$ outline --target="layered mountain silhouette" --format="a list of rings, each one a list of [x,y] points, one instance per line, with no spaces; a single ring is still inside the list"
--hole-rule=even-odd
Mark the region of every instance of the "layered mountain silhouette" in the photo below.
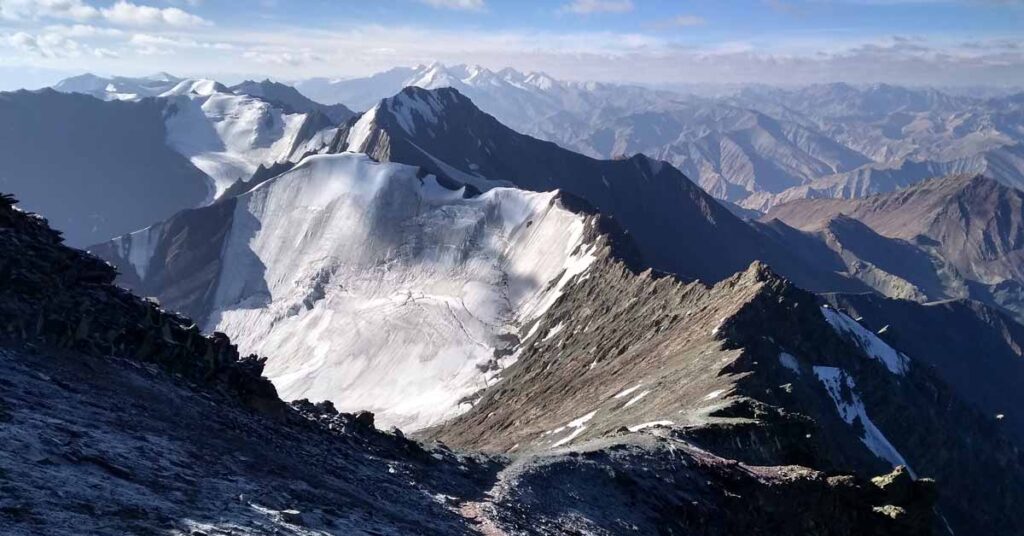
[[[105,102],[86,95],[64,94],[49,89],[36,92],[23,91],[0,94],[0,150],[4,163],[0,176],[0,188],[17,193],[26,209],[46,213],[57,228],[64,232],[71,244],[82,246],[138,229],[185,208],[198,205],[209,195],[208,177],[165,143],[164,106],[156,101],[128,102]],[[102,135],[97,131],[102,124]]]
[[[260,168],[296,160],[322,147],[334,137],[335,127],[352,114],[342,106],[322,106],[307,99],[285,85],[245,83],[232,90],[211,80],[178,79],[169,75],[145,78],[103,78],[85,75],[59,83],[58,90],[23,91],[0,94],[0,119],[6,127],[0,135],[0,155],[6,163],[0,175],[0,187],[17,194],[28,209],[44,212],[73,245],[84,246],[145,227],[181,210],[207,204],[239,181],[250,180]]]
[[[854,289],[859,284],[801,263],[792,252],[755,231],[669,164],[640,155],[618,160],[598,160],[516,132],[480,110],[469,99],[452,89],[427,90],[411,87],[383,101],[341,131],[332,150],[364,152],[375,159],[417,165],[433,173],[481,189],[504,184],[535,191],[561,190],[585,200],[600,212],[614,218],[630,235],[646,263],[655,268],[687,278],[715,282],[730,275],[761,258],[809,288]]]

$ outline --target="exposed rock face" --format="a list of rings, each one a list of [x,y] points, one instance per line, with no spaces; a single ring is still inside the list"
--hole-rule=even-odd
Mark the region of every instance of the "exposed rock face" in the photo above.
[[[282,403],[261,373],[262,360],[240,357],[225,336],[202,337],[188,319],[166,312],[111,285],[113,269],[90,255],[65,247],[45,221],[14,209],[10,197],[0,199],[0,361],[6,374],[0,380],[0,476],[0,532],[7,534],[153,533],[188,534],[348,534],[359,531],[388,534],[561,534],[669,531],[674,533],[854,535],[927,534],[931,523],[930,482],[903,482],[896,474],[874,483],[854,477],[833,477],[798,467],[755,467],[719,458],[678,438],[648,436],[594,443],[586,452],[519,457],[456,454],[442,445],[426,446],[373,429],[370,417],[338,413],[330,403]]]
[[[761,221],[777,220],[806,231],[822,233],[827,244],[846,259],[850,272],[887,295],[903,297],[888,284],[895,280],[907,290],[907,297],[924,300],[971,298],[1007,309],[1019,319],[1024,311],[1024,248],[1024,193],[980,176],[954,176],[922,182],[902,191],[850,200],[821,199],[796,201],[773,208]],[[868,270],[891,279],[887,282],[876,282],[855,272]],[[863,225],[856,231],[853,219]]]
[[[117,273],[112,266],[86,253],[64,246],[59,233],[50,229],[44,220],[25,214],[13,206],[13,198],[6,196],[0,198],[0,272],[4,278],[0,291],[0,336],[7,340],[37,343],[88,354],[129,356],[141,362],[153,363],[196,382],[217,382],[259,407],[279,403],[273,386],[261,376],[265,360],[254,355],[242,357],[224,334],[204,336],[190,319],[160,309],[156,303],[143,300],[112,284]]]

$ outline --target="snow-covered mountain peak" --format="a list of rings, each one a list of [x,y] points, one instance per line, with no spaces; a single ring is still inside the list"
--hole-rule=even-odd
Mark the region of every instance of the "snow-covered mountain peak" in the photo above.
[[[329,125],[307,113],[297,113],[256,96],[235,93],[221,84],[210,80],[184,80],[162,96],[173,103],[166,120],[168,144],[214,180],[211,200],[219,196],[236,181],[249,179],[259,166],[290,160],[294,161],[310,150],[315,150],[330,140],[332,136],[320,134],[324,130],[331,130]],[[308,146],[311,139],[315,146]]]
[[[456,91],[428,91],[411,87],[404,90],[394,97],[385,99],[382,103],[397,120],[403,129],[410,134],[416,134],[417,125],[429,126],[438,122],[446,107],[457,102],[459,95]]]
[[[142,77],[149,80],[167,82],[177,82],[182,79],[169,73],[161,71],[145,77]]]
[[[55,90],[63,92],[76,93],[88,93],[94,91],[102,90],[110,84],[110,79],[104,78],[91,73],[85,73],[83,74],[63,79],[53,86]]]
[[[160,95],[161,97],[188,96],[208,96],[220,93],[231,93],[227,87],[220,83],[213,80],[205,79],[185,79],[177,83],[174,87]]]
[[[67,93],[81,93],[90,95],[103,100],[136,100],[147,97],[157,96],[171,89],[181,80],[166,73],[160,73],[146,77],[102,77],[91,73],[87,73],[62,80],[53,86],[55,90]]]
[[[394,96],[382,100],[367,112],[350,128],[347,140],[347,147],[349,151],[363,152],[370,151],[376,130],[396,126],[410,136],[419,136],[436,137],[447,113],[451,109],[467,105],[472,107],[472,102],[453,88],[426,89],[416,86],[408,86]]]
[[[546,74],[534,72],[526,73],[510,68],[506,68],[496,72],[482,66],[461,64],[450,66],[437,62],[426,65],[421,65],[413,68],[411,76],[406,79],[404,85],[432,89],[448,87],[465,90],[470,88],[513,89],[532,89],[549,92],[561,83]]]

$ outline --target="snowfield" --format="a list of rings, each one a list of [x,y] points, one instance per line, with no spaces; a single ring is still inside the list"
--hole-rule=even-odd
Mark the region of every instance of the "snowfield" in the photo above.
[[[511,350],[521,330],[545,312],[569,281],[585,272],[594,258],[583,241],[584,217],[561,208],[554,193],[536,193],[498,187],[471,199],[440,185],[432,176],[418,177],[418,168],[376,162],[359,153],[309,156],[292,170],[239,197],[227,242],[208,329],[227,332],[243,351],[270,356],[266,372],[285,399],[332,400],[340,410],[372,410],[382,426],[396,425],[408,432],[437,423],[470,407],[462,400],[497,380],[498,373],[514,359]]]

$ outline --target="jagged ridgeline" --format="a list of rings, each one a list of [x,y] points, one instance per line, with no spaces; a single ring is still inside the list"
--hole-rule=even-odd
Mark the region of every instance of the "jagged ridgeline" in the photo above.
[[[0,320],[4,328],[0,349],[0,442],[4,447],[0,453],[0,532],[7,534],[109,534],[165,532],[172,534],[532,534],[733,534],[886,535],[927,534],[932,524],[933,482],[913,479],[903,468],[873,481],[790,466],[753,466],[721,458],[683,438],[654,433],[606,438],[572,451],[536,452],[516,456],[459,454],[440,444],[424,445],[372,429],[373,416],[339,414],[330,403],[281,402],[270,383],[261,377],[262,359],[240,356],[225,336],[203,337],[191,322],[112,285],[114,269],[88,254],[68,248],[42,218],[18,210],[10,196],[0,197]]]

